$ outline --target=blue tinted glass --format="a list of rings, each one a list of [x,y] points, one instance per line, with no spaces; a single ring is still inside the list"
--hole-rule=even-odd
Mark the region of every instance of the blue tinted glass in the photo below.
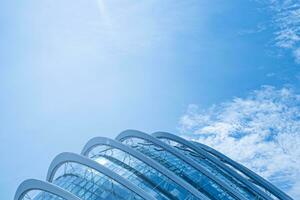
[[[227,199],[231,200],[236,199],[228,194],[222,187],[199,171],[191,166],[180,158],[158,146],[149,141],[139,138],[131,137],[126,139],[121,142],[128,145],[146,155],[155,160],[167,168],[192,185],[205,195],[210,199],[220,200],[221,199]]]
[[[246,185],[245,185],[240,181],[218,166],[192,149],[182,144],[172,140],[163,138],[157,138],[164,142],[174,147],[182,153],[187,156],[199,163],[200,165],[213,174],[225,182],[229,185],[230,185],[247,199],[257,199],[260,197],[255,194],[254,194],[248,189]]]
[[[37,190],[33,190],[31,191],[24,195],[25,196],[21,199],[24,200],[66,200],[56,195],[52,194],[51,193]]]
[[[137,195],[133,192],[117,182],[106,176],[88,167],[75,163],[67,163],[61,167],[61,174],[57,176],[53,183],[63,188],[79,197],[84,200],[110,200],[114,199],[119,200],[142,200],[142,198]]]
[[[202,143],[193,142],[193,144],[197,145],[197,146],[205,151],[216,158],[217,159],[218,159],[233,170],[235,171],[242,176],[247,179],[252,183],[254,184],[274,200],[279,200],[279,198],[278,198],[274,195],[264,186],[260,184],[254,179],[250,177],[247,173],[245,173],[242,171],[237,167],[230,162],[236,162],[234,161],[228,162],[228,160],[232,160],[223,155],[219,152],[208,146],[201,144]],[[239,165],[238,163],[237,165]]]
[[[140,187],[144,190],[151,194],[158,199],[169,199],[196,200],[197,198],[190,194],[186,189],[181,187],[161,173],[159,172],[142,161],[123,151],[119,149],[104,145],[102,145],[95,148],[87,155],[96,161],[129,180]]]

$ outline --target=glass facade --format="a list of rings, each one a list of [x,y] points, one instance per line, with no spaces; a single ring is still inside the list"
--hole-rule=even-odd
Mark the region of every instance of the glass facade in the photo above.
[[[48,192],[41,191],[35,190],[28,192],[23,198],[23,200],[34,200],[32,199],[37,200],[65,200],[65,199],[54,194],[52,194]]]
[[[101,145],[94,149],[89,155],[92,159],[105,166],[127,179],[134,183],[140,187],[147,192],[151,193],[157,199],[162,200],[171,199],[169,200],[182,199],[190,200],[199,199],[192,195],[184,188],[179,186],[171,180],[164,175],[142,161],[127,153],[119,149],[104,145]]]
[[[174,147],[185,155],[189,157],[197,162],[207,170],[231,186],[240,193],[246,198],[249,199],[260,199],[260,198],[257,194],[253,193],[250,189],[239,180],[226,172],[226,171],[219,167],[214,163],[209,160],[205,157],[196,152],[192,149],[186,146],[185,145],[169,139],[163,138],[162,139],[158,138],[162,141]]]
[[[228,194],[222,187],[199,171],[185,162],[180,158],[176,156],[162,148],[156,145],[149,141],[144,140],[139,138],[131,137],[133,138],[128,138],[122,141],[124,144],[128,145],[147,156],[155,160],[173,172],[177,175],[181,177],[195,187],[206,196],[210,199],[215,199],[213,200],[222,199],[227,199],[231,200],[236,199]]]
[[[219,152],[205,145],[200,144],[196,142],[193,142],[193,143],[201,148],[211,155],[218,159],[220,159],[223,163],[223,164],[227,166],[238,173],[241,176],[247,179],[253,184],[257,187],[261,189],[262,191],[273,199],[276,200],[281,200],[269,190],[268,187],[260,183],[258,183],[258,181],[250,176],[249,173],[246,172],[240,168],[238,163],[236,163],[227,157],[223,155]]]
[[[48,174],[47,180],[33,183],[29,181],[20,185],[16,193],[15,200],[156,200],[198,200],[202,199],[207,200],[261,200],[284,199],[291,200],[290,197],[257,175],[250,174],[240,168],[238,164],[228,158],[224,158],[222,154],[204,145],[198,144],[194,142],[182,143],[167,137],[154,137],[141,132],[132,130],[121,133],[111,145],[111,139],[103,138],[95,138],[88,142],[84,149],[82,155],[77,157],[87,160],[92,164],[86,164],[66,158],[63,162],[56,166],[50,166]],[[206,152],[215,159],[219,159],[217,164],[214,160],[200,153],[193,148],[189,144],[195,145]],[[235,172],[234,176],[225,169],[226,167]],[[93,163],[105,170],[105,172],[99,168],[91,166]]]
[[[83,200],[99,200],[97,199],[106,200],[116,199],[125,200],[142,200],[142,198],[117,182],[93,169],[83,165],[75,163],[69,162],[61,166],[56,175],[57,177],[54,179],[53,183],[70,192],[74,194]]]

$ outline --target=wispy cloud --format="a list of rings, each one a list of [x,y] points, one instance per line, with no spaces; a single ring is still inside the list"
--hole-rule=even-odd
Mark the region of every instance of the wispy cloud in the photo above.
[[[180,127],[182,135],[206,144],[215,148],[237,161],[245,165],[270,181],[288,193],[296,199],[300,198],[300,123],[300,95],[295,93],[291,88],[287,87],[280,89],[276,89],[270,86],[265,86],[258,90],[253,92],[245,98],[235,98],[228,102],[217,105],[214,105],[207,109],[201,109],[195,105],[190,105],[186,113],[180,120]]]
[[[300,64],[300,4],[299,0],[257,0],[266,4],[267,4],[268,8],[272,11],[273,15],[273,19],[272,23],[275,29],[275,39],[274,37],[275,45],[278,47],[291,50],[296,62]]]

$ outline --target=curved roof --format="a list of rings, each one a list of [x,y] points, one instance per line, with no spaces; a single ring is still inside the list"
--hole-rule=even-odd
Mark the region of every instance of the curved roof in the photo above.
[[[202,199],[207,199],[207,197],[205,196],[188,183],[184,181],[174,174],[172,173],[167,169],[163,166],[154,161],[150,158],[145,156],[141,153],[117,141],[110,139],[102,137],[98,137],[91,139],[84,147],[81,154],[87,156],[90,151],[95,147],[101,145],[105,145],[113,147],[125,152],[131,155],[141,161],[145,163],[149,166],[153,168],[172,180],[179,185],[184,188],[196,197],[200,197]]]
[[[165,132],[157,132],[150,134],[157,138],[163,138],[171,140],[179,143],[186,146],[203,156],[223,169],[242,182],[247,186],[253,191],[257,194],[265,199],[272,200],[272,198],[258,188],[252,183],[227,166],[219,160],[214,157],[213,156],[197,146],[193,143],[173,134]]]
[[[81,200],[81,199],[69,192],[55,185],[48,182],[46,182],[34,179],[30,179],[23,181],[19,186],[15,194],[14,200],[22,200],[23,198],[28,192],[36,190],[39,190],[43,192],[47,192],[67,200]]]
[[[105,167],[101,165],[95,161],[83,156],[74,153],[70,153],[66,152],[60,154],[54,158],[54,159],[50,165],[47,176],[47,181],[52,182],[56,172],[59,168],[59,167],[68,162],[72,162],[80,164],[86,166],[95,170],[103,174],[117,182],[136,194],[146,200],[155,200],[155,198],[151,196],[135,185],[125,179],[119,175]]]
[[[166,199],[171,200],[175,199],[181,200],[188,197],[192,200],[206,200],[210,199],[194,186],[193,178],[203,176],[204,180],[211,185],[205,184],[206,186],[213,187],[217,184],[219,188],[213,189],[213,192],[224,191],[224,198],[243,200],[249,199],[242,195],[248,196],[240,187],[247,188],[246,192],[257,194],[257,196],[251,194],[249,198],[256,198],[268,200],[274,199],[287,200],[293,199],[269,182],[247,168],[236,162],[212,148],[200,143],[186,140],[178,136],[164,132],[156,132],[151,135],[135,130],[128,130],[119,134],[115,140],[102,137],[97,137],[89,140],[82,150],[81,155],[70,153],[62,153],[55,157],[48,169],[47,178],[47,182],[31,179],[22,182],[18,188],[15,194],[14,200],[23,200],[30,191],[39,191],[51,194],[66,200],[89,200],[94,195],[100,195],[105,199],[111,197],[115,190],[102,188],[98,185],[91,187],[86,186],[82,187],[83,184],[94,184],[91,182],[84,182],[80,174],[76,174],[76,176],[67,176],[56,185],[51,183],[55,180],[58,180],[55,175],[60,167],[67,163],[75,163],[96,171],[119,184],[127,190],[129,194],[137,195],[145,200]],[[137,179],[127,179],[117,174],[117,171],[109,169],[110,165],[102,165],[88,156],[91,151],[98,146],[107,146],[114,151],[110,151],[112,158],[118,155],[122,158],[130,157],[132,158],[127,164],[133,161],[136,165],[132,165],[132,169],[136,166],[142,165],[136,172]],[[168,159],[173,159],[186,170],[191,170],[190,174],[186,172],[172,170],[173,167],[176,168],[175,164],[166,165],[164,160],[157,160],[156,157],[147,156],[141,152],[133,146],[123,144],[122,141],[136,138],[147,142],[133,143],[146,150],[142,145],[149,145],[156,147],[151,149],[153,154],[167,161],[174,162]],[[80,198],[57,185],[61,184],[64,188],[67,181],[70,181],[72,188],[84,195]],[[156,186],[145,190],[140,184],[150,184],[152,180],[157,186],[161,183],[167,183],[170,179],[170,184],[164,184],[164,190],[156,190]],[[193,155],[186,154],[186,152],[176,148],[177,144],[185,146],[186,150],[190,151]],[[117,170],[130,169],[123,165],[119,165]],[[160,153],[154,151],[162,151],[167,157],[161,157]],[[163,139],[176,142],[176,144],[165,142]],[[148,180],[144,178],[139,179],[151,171],[148,175]],[[157,196],[151,191],[148,189],[153,189],[157,192]],[[170,195],[163,196],[167,190]],[[176,190],[170,190],[170,187],[176,187]],[[197,156],[201,156],[199,162]],[[162,177],[162,179],[154,177],[156,176]],[[37,200],[37,196],[32,199]],[[210,197],[215,198],[214,194]],[[189,176],[184,178],[185,174]],[[81,167],[73,169],[77,170]]]
[[[168,145],[154,137],[140,131],[134,130],[128,130],[121,132],[116,138],[116,140],[122,141],[126,139],[127,138],[133,138],[131,137],[143,139],[147,141],[151,142],[156,145],[179,158],[188,164],[214,181],[222,187],[230,194],[234,197],[238,199],[242,199],[246,200],[245,198],[230,186],[226,183],[219,179],[215,176],[209,172],[193,160],[187,157],[183,154],[174,148]]]
[[[271,183],[266,180],[249,169],[242,165],[234,161],[218,151],[212,148],[198,142],[192,142],[195,144],[205,150],[220,158],[222,160],[226,162],[232,166],[236,169],[241,172],[255,181],[261,186],[272,193],[272,194],[280,199],[292,200],[294,200],[278,188]]]

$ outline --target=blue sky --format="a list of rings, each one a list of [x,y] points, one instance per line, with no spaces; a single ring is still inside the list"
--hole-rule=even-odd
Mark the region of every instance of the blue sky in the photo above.
[[[0,138],[3,143],[0,147],[1,164],[0,177],[0,192],[4,199],[12,198],[18,183],[27,178],[44,178],[51,159],[60,152],[67,151],[79,152],[87,140],[95,136],[115,137],[121,131],[131,128],[151,133],[158,130],[179,133],[182,125],[180,120],[190,105],[194,103],[205,110],[212,105],[228,101],[235,97],[247,97],[249,92],[260,89],[262,85],[270,85],[279,88],[288,86],[297,92],[300,82],[299,62],[300,58],[299,41],[299,12],[284,12],[287,8],[297,11],[296,1],[269,1],[205,0],[201,1],[195,0],[184,1],[170,0],[161,1],[157,0],[109,0],[73,1],[67,0],[53,1],[47,0],[41,1],[31,0],[27,1],[3,0],[0,4],[0,95]]]

